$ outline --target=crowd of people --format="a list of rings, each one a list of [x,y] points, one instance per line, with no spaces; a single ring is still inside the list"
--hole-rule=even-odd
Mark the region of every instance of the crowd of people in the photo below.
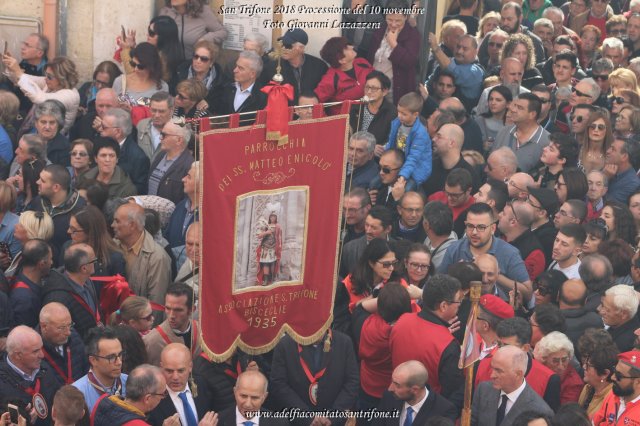
[[[324,426],[344,424],[346,411],[357,415],[356,423],[380,426],[451,425],[460,417],[464,402],[464,375],[458,364],[471,308],[471,281],[482,282],[475,336],[480,359],[474,367],[471,424],[495,426],[636,424],[640,418],[640,175],[640,0],[454,0],[438,34],[420,34],[416,9],[403,0],[344,0],[343,6],[354,9],[382,5],[378,13],[343,15],[352,25],[338,37],[328,38],[317,57],[304,51],[311,35],[299,28],[282,34],[281,75],[294,89],[293,107],[298,120],[318,117],[314,104],[365,99],[351,108],[339,265],[332,326],[313,343],[302,346],[286,335],[265,355],[251,355],[236,348],[223,363],[212,360],[200,346],[197,295],[201,227],[198,218],[199,165],[194,144],[195,122],[202,117],[242,113],[241,125],[251,125],[267,101],[262,89],[273,77],[278,63],[268,54],[266,38],[249,33],[235,62],[224,65],[216,61],[227,32],[206,2],[199,0],[170,0],[149,23],[146,41],[137,40],[134,30],[117,35],[116,59],[99,63],[90,81],[81,85],[74,62],[66,57],[48,58],[49,39],[34,33],[23,40],[19,58],[4,53],[0,98],[0,219],[0,395],[0,424],[242,425],[289,424]],[[418,72],[419,56],[429,50],[425,74]],[[277,274],[266,268],[265,285],[277,284]],[[282,409],[299,409],[284,419],[272,415]]]

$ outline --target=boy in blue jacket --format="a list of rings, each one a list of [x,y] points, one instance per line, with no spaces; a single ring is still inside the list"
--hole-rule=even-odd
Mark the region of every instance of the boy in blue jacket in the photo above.
[[[397,118],[392,122],[388,141],[384,147],[385,151],[392,148],[401,149],[405,154],[405,161],[400,170],[398,180],[400,184],[405,183],[405,191],[414,190],[430,177],[432,169],[432,142],[426,129],[419,119],[419,115],[423,105],[423,99],[419,94],[412,92],[401,97],[398,102],[397,111]]]

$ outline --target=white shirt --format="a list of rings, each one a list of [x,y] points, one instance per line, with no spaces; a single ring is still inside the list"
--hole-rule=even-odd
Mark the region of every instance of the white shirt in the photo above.
[[[246,419],[240,412],[236,406],[235,410],[236,416],[236,426],[244,426],[244,422],[248,421],[252,422],[254,426],[259,426],[259,422],[260,418],[259,411],[257,415],[250,419]]]
[[[622,416],[626,409],[626,404],[623,398],[620,398],[620,405],[618,409],[618,411],[616,415],[616,419],[618,419]],[[635,403],[639,401],[640,399],[640,395],[633,400],[629,402],[631,403]]]
[[[234,111],[238,111],[241,105],[250,97],[252,89],[255,83],[251,84],[247,89],[243,90],[241,89],[239,84],[236,81],[235,85],[237,90],[236,91],[234,99]]]
[[[506,416],[512,407],[526,387],[526,380],[524,380],[520,387],[510,393],[507,394],[503,391],[501,391],[497,409],[499,407],[502,401],[502,396],[505,395],[507,396],[507,402],[506,406],[505,415]]]
[[[581,262],[578,258],[576,263],[570,266],[565,268],[561,268],[557,262],[558,261],[553,261],[549,270],[553,269],[558,270],[562,272],[566,275],[568,279],[581,279],[579,273],[579,269]]]
[[[179,392],[172,391],[168,386],[167,390],[176,410],[179,415],[180,419],[182,425],[188,425],[187,421],[184,408],[183,403],[178,394],[186,391],[186,397],[189,404],[196,418],[196,422],[198,419],[198,414],[195,405],[195,403],[188,384],[187,384],[185,389]]]
[[[154,152],[157,150],[161,142],[160,135],[161,137],[161,130],[157,129],[155,126],[151,125],[150,128],[150,132],[151,140]]]
[[[491,353],[497,345],[497,343],[495,343],[491,346],[489,347],[483,340],[481,345],[480,352],[480,359],[483,359]]]
[[[399,425],[403,425],[407,415],[407,410],[410,406],[413,411],[413,415],[412,420],[415,421],[417,415],[429,395],[429,391],[425,386],[425,394],[423,398],[418,402],[414,405],[411,405],[405,402],[403,406],[402,414],[401,415]]]

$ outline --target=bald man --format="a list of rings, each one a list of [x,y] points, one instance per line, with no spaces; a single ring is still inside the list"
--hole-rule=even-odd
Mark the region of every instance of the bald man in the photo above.
[[[554,413],[544,400],[530,387],[524,379],[528,363],[527,354],[521,349],[515,346],[507,345],[497,350],[491,360],[492,373],[490,381],[481,382],[476,389],[472,401],[472,417],[471,424],[479,426],[509,426],[513,424],[513,420],[523,411],[533,410],[553,417]]]
[[[474,150],[479,152],[483,152],[483,144],[481,131],[476,121],[470,118],[464,105],[461,100],[455,97],[451,97],[444,100],[440,103],[439,110],[448,111],[454,115],[455,123],[461,127],[464,133],[464,140],[462,150]]]
[[[249,426],[249,421],[253,426],[257,426],[258,422],[256,418],[259,411],[264,411],[262,407],[267,396],[268,380],[262,373],[256,370],[247,370],[238,376],[234,390],[235,405],[224,410],[219,413],[219,426],[235,426],[241,424]],[[259,420],[260,426],[282,426],[290,424],[287,418],[276,418],[261,416]]]
[[[566,329],[565,333],[573,343],[576,350],[578,349],[577,341],[587,328],[603,328],[603,324],[602,317],[595,312],[585,309],[585,304],[588,292],[586,285],[581,279],[571,279],[566,281],[561,285],[558,296],[559,298],[558,302],[560,310],[566,321]]]
[[[529,193],[528,186],[534,186],[534,180],[531,175],[526,173],[519,172],[514,174],[509,178],[507,182],[509,197],[511,199],[516,199],[526,201],[528,197]]]
[[[199,386],[197,379],[196,382],[198,392],[194,395],[189,380],[192,370],[192,358],[190,350],[183,343],[171,343],[162,350],[160,357],[160,367],[166,382],[168,396],[161,401],[156,408],[149,413],[148,422],[153,426],[162,426],[165,419],[177,415],[181,425],[191,426],[200,421],[204,418],[217,421],[217,414],[213,412],[207,413],[209,398],[203,386]]]
[[[404,193],[398,203],[397,210],[399,219],[394,221],[391,235],[396,238],[403,239],[413,242],[424,243],[426,235],[423,225],[423,217],[425,201],[423,196],[417,192],[410,191]]]
[[[87,113],[80,118],[70,130],[70,140],[74,140],[78,138],[83,138],[93,140],[98,136],[102,126],[102,118],[107,110],[118,107],[117,93],[111,88],[103,88],[98,91],[96,95],[95,103],[90,104]]]
[[[414,425],[422,425],[428,418],[439,416],[449,418],[455,421],[458,415],[458,411],[452,403],[442,396],[428,389],[426,385],[428,380],[428,371],[422,363],[412,359],[399,365],[393,370],[391,383],[383,395],[378,409],[385,412],[397,412],[400,417],[378,418],[374,419],[373,426],[397,426],[404,425],[408,418]]]
[[[508,289],[505,289],[498,284],[497,281],[499,273],[499,266],[496,257],[490,254],[481,254],[474,259],[474,262],[478,267],[482,273],[482,288],[481,290],[482,294],[492,294],[497,296],[506,302],[509,302]]]
[[[523,93],[527,93],[530,91],[521,85],[524,72],[524,66],[516,57],[503,58],[500,67],[500,71],[499,75],[500,79],[500,84],[506,86],[511,89],[515,90],[518,94]],[[476,108],[476,115],[484,114],[489,111],[488,100],[489,93],[494,86],[484,89]]]
[[[457,168],[464,168],[470,172],[474,181],[478,181],[475,170],[462,156],[461,153],[464,142],[465,134],[462,128],[456,124],[444,124],[436,133],[433,137],[432,142],[434,152],[432,173],[428,180],[423,183],[422,187],[424,192],[427,197],[436,192],[444,190],[446,179],[450,171]],[[473,184],[474,192],[478,185]]]
[[[47,426],[51,424],[50,413],[54,395],[60,386],[49,369],[40,368],[43,357],[43,344],[40,335],[29,327],[19,324],[7,335],[6,348],[7,356],[0,361],[0,398],[5,401],[9,398],[16,402],[22,409],[29,404],[33,407],[32,414],[37,417],[35,426]]]
[[[71,384],[86,374],[90,368],[85,352],[84,344],[79,334],[74,328],[70,312],[66,306],[57,302],[50,302],[42,308],[39,315],[39,329],[43,342],[43,352],[44,358],[43,365],[53,372],[56,379],[60,385]]]
[[[168,254],[164,250],[145,229],[145,212],[141,206],[131,203],[126,203],[117,209],[111,226],[122,250],[125,254],[126,269],[129,285],[135,294],[146,298],[158,304],[163,304],[166,290],[171,280],[171,261]]]

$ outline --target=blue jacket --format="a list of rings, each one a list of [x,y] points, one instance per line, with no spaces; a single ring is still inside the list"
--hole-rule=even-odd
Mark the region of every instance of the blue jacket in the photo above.
[[[405,161],[399,173],[405,180],[414,179],[419,186],[430,177],[432,170],[432,143],[426,129],[422,124],[419,119],[416,119],[407,138],[406,145],[404,149],[405,155]],[[385,146],[385,150],[391,149],[396,147],[396,139],[401,123],[397,117],[391,124],[391,128],[388,141]]]
[[[39,321],[39,313],[42,306],[41,302],[42,292],[42,286],[32,282],[21,273],[17,275],[15,282],[13,282],[9,296],[14,314],[13,319],[15,325],[26,325],[30,327],[35,327]]]

